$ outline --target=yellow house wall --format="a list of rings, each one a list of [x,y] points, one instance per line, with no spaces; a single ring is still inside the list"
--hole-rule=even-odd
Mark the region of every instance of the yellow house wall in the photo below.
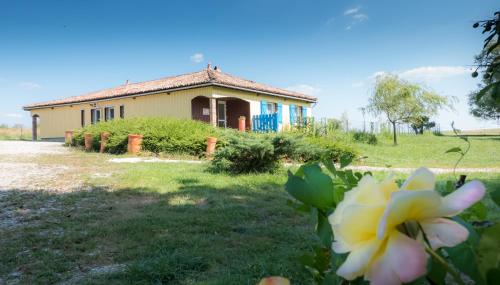
[[[292,104],[308,108],[308,116],[312,115],[311,103],[291,99],[259,94],[252,92],[232,89],[221,87],[213,87],[209,86],[184,90],[147,95],[117,99],[113,99],[104,101],[90,102],[50,108],[36,109],[31,111],[31,115],[39,115],[40,138],[44,139],[53,138],[63,138],[65,130],[73,130],[81,128],[81,110],[85,110],[85,125],[91,124],[91,109],[96,108],[91,105],[96,103],[96,107],[101,109],[101,120],[104,121],[104,107],[114,107],[115,119],[119,118],[119,108],[122,104],[124,107],[125,118],[138,117],[140,116],[145,117],[161,116],[191,119],[191,100],[195,97],[199,96],[214,97],[235,97],[240,98],[249,102],[251,116],[260,114],[260,103],[263,99],[267,102],[282,103],[283,107],[283,126],[289,125],[289,105]]]
[[[204,87],[177,91],[147,95],[126,98],[95,102],[97,108],[101,108],[101,120],[104,120],[104,107],[114,107],[115,119],[119,117],[119,106],[124,105],[125,118],[138,117],[138,116],[147,117],[160,116],[182,118],[191,118],[191,100],[197,96],[211,96],[212,92],[212,87]],[[39,118],[40,138],[59,138],[64,137],[65,130],[73,130],[81,127],[80,110],[85,110],[85,125],[91,124],[91,116],[92,102],[71,105],[51,108],[37,109],[31,111],[32,116],[36,114]]]

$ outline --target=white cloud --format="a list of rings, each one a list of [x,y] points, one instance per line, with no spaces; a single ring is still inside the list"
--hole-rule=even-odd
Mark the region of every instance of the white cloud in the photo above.
[[[357,20],[359,21],[363,21],[368,19],[368,16],[364,14],[356,14],[352,16],[352,18]]]
[[[314,95],[322,91],[321,90],[321,89],[310,85],[304,84],[298,84],[300,85],[296,85],[288,87],[286,89],[304,94],[309,95]]]
[[[204,55],[201,53],[196,53],[190,56],[190,60],[195,63],[199,63],[204,61]]]
[[[423,67],[419,67],[402,71],[393,71],[389,72],[385,71],[377,71],[368,77],[367,80],[351,84],[354,87],[360,87],[367,83],[368,80],[372,84],[376,78],[380,76],[384,76],[389,74],[393,74],[398,76],[403,79],[414,82],[421,83],[433,83],[438,82],[442,80],[458,76],[468,75],[472,73],[473,69],[471,68],[460,66],[427,66]],[[359,84],[361,82],[364,84]]]
[[[344,11],[344,15],[346,15],[346,16],[358,13],[358,11],[362,8],[359,6],[351,8],[350,8]]]
[[[365,14],[360,12],[361,10],[361,6],[357,6],[346,10],[345,12],[344,10],[344,15],[350,19],[350,23],[346,26],[346,30],[350,30],[355,25],[365,21],[369,19],[369,17]]]
[[[399,77],[412,81],[417,81],[434,82],[443,80],[443,79],[460,75],[463,75],[472,73],[472,69],[461,66],[427,66],[425,67],[420,67],[408,70],[398,73]]]
[[[22,118],[23,116],[22,114],[18,113],[1,113],[0,115],[1,117],[14,118]]]
[[[25,81],[27,82],[21,82],[17,85],[20,85],[18,86],[26,90],[31,90],[40,89],[41,87],[42,86],[37,83],[33,82],[29,82]]]

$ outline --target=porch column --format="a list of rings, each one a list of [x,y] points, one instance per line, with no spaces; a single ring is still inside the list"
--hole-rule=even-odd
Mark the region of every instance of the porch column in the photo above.
[[[37,116],[32,116],[32,140],[35,141],[37,140]]]
[[[209,98],[209,105],[210,111],[209,113],[210,117],[210,121],[211,125],[216,126],[217,126],[217,103],[215,98]]]

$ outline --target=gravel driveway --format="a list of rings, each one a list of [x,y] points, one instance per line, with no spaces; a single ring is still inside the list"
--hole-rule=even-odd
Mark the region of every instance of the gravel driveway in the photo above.
[[[30,155],[53,154],[63,154],[67,152],[67,149],[63,147],[60,142],[43,142],[35,141],[37,142],[29,141],[0,141],[0,163],[1,161],[1,156],[6,155]]]
[[[42,155],[62,155],[68,153],[67,149],[63,147],[61,143],[49,142],[12,141],[0,141],[0,190],[17,189],[34,189],[38,188],[37,186],[56,177],[69,167],[62,165],[41,165],[35,162],[35,157]]]

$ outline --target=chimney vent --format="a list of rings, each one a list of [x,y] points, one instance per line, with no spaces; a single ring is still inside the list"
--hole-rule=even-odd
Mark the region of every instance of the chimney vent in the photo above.
[[[129,80],[127,79],[125,83],[125,87],[126,86],[129,84]]]
[[[210,62],[207,64],[207,70],[211,70],[212,68],[212,66]]]

